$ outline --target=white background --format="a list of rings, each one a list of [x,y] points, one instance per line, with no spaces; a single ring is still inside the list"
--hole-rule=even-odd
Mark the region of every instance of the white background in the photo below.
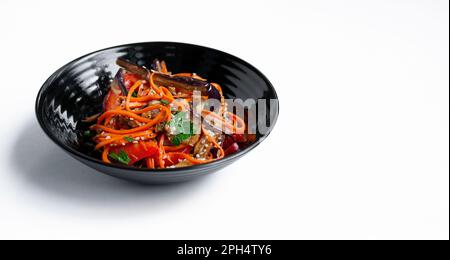
[[[432,239],[449,239],[449,3],[445,0],[399,1],[197,1],[35,1],[1,0],[0,5],[1,136],[0,171],[0,238],[75,239]],[[168,187],[142,187],[102,175],[71,159],[45,137],[37,125],[34,114],[35,97],[42,83],[58,68],[77,57],[96,50],[125,43],[165,40],[186,42],[213,47],[241,57],[257,67],[271,80],[279,94],[281,111],[278,123],[270,137],[246,157],[223,171],[194,182]]]

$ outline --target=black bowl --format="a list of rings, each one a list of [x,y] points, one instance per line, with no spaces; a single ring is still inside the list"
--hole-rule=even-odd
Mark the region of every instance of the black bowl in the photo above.
[[[141,65],[149,66],[155,58],[165,60],[172,72],[195,72],[210,81],[220,83],[226,97],[230,98],[277,99],[277,94],[268,79],[257,69],[245,61],[226,53],[213,49],[189,44],[166,42],[149,42],[118,46],[95,52],[74,60],[57,71],[46,81],[40,90],[36,102],[36,112],[37,118],[44,132],[58,145],[76,159],[99,171],[118,178],[145,183],[164,183],[186,181],[202,175],[220,170],[238,159],[261,143],[267,136],[274,125],[278,115],[278,106],[266,117],[272,116],[273,122],[266,134],[258,134],[257,141],[239,152],[221,160],[206,164],[176,169],[149,170],[104,163],[99,159],[91,155],[91,148],[83,141],[82,134],[84,130],[82,119],[88,116],[101,112],[103,98],[107,92],[109,84],[119,67],[114,63],[119,56]]]

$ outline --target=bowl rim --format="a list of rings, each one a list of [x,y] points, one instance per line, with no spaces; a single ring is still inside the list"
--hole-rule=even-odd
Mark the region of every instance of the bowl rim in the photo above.
[[[149,42],[142,42],[123,44],[94,51],[73,60],[64,65],[53,73],[42,85],[37,95],[35,105],[35,114],[41,128],[48,137],[56,144],[65,151],[72,155],[91,162],[97,164],[110,168],[133,171],[137,173],[150,172],[154,173],[177,172],[182,171],[191,172],[197,170],[206,169],[218,164],[229,162],[246,154],[258,146],[269,136],[277,122],[279,114],[279,100],[277,93],[274,87],[267,77],[258,69],[246,61],[238,57],[223,51],[208,47],[195,44],[181,42],[161,41],[151,41]],[[203,164],[199,164],[186,167],[178,168],[148,169],[116,164],[110,164],[106,163],[101,160],[83,153],[63,143],[54,136],[50,130],[45,125],[41,114],[43,95],[49,87],[55,76],[57,75],[68,66],[79,61],[95,54],[114,49],[139,46],[147,44],[162,44],[183,45],[192,47],[201,48],[211,51],[216,52],[221,55],[227,56],[243,64],[251,69],[265,81],[274,94],[274,99],[278,100],[278,105],[274,116],[272,125],[268,129],[267,133],[261,136],[258,140],[239,152],[232,154],[221,159]]]

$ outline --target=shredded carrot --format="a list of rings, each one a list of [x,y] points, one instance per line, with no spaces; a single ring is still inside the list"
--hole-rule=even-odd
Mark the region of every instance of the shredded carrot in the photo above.
[[[131,111],[130,105],[130,101],[133,94],[137,88],[141,86],[144,82],[139,80],[129,89],[125,104],[126,109],[129,111]]]
[[[159,154],[158,158],[159,162],[159,166],[162,168],[164,168],[165,164],[164,160],[165,152],[163,144],[164,144],[165,134],[161,135],[159,142]]]
[[[146,123],[155,122],[158,117],[154,119],[151,119],[139,116],[138,114],[142,114],[142,113],[150,111],[157,108],[161,108],[163,110],[167,110],[167,108],[163,106],[159,105],[154,105],[141,110],[136,112],[130,111],[118,110],[114,110],[108,111],[101,115],[98,119],[98,123],[102,122],[104,119],[110,115],[120,115],[135,119],[135,120]],[[162,115],[160,113],[158,116]]]
[[[163,94],[161,88],[160,88],[157,86],[156,85],[154,82],[153,78],[155,74],[153,73],[152,73],[149,78],[150,82],[150,85],[153,90],[158,94],[160,95]]]
[[[241,134],[245,132],[246,125],[244,121],[244,120],[229,112],[226,113],[226,115],[230,115],[231,119],[232,119],[233,123],[229,123],[225,118],[211,111],[207,110],[203,110],[202,115],[205,119],[205,121],[213,125],[217,128],[217,127],[221,127],[225,132],[234,134],[236,133]]]
[[[174,101],[174,98],[170,91],[165,87],[161,87],[164,96],[167,101],[172,102]]]
[[[95,149],[99,149],[104,146],[109,145],[120,145],[128,143],[129,142],[125,139],[126,137],[135,139],[137,142],[136,138],[145,138],[139,140],[153,139],[156,135],[156,134],[150,131],[141,131],[143,132],[139,132],[131,134],[127,136],[121,135],[106,135],[106,136],[102,138],[98,138],[99,142],[95,147]]]
[[[171,152],[178,151],[187,147],[187,145],[183,144],[176,146],[164,146],[163,148],[165,152]]]
[[[134,128],[130,129],[122,130],[118,130],[101,125],[95,125],[90,128],[93,129],[99,129],[104,131],[107,132],[115,134],[128,134],[136,132],[141,131],[148,129],[154,125],[156,124],[154,122],[150,122],[146,124],[139,127]],[[162,119],[161,121],[163,121]],[[159,115],[158,116],[159,118]]]
[[[155,168],[154,159],[152,158],[147,158],[146,160],[147,168],[153,169]]]
[[[106,163],[110,163],[110,161],[108,157],[109,153],[109,148],[107,147],[103,150],[102,155],[102,160]]]

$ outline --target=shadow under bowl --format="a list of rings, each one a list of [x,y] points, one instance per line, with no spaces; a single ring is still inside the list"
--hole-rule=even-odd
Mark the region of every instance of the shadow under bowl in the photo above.
[[[115,177],[147,184],[159,184],[186,181],[221,169],[234,162],[261,143],[268,135],[274,126],[278,115],[278,100],[276,92],[267,78],[258,70],[248,63],[232,55],[210,48],[189,44],[169,42],[148,42],[132,44],[109,48],[92,53],[72,61],[54,73],[44,84],[38,94],[36,102],[36,115],[40,125],[49,138],[74,158],[91,167],[101,172]],[[161,169],[152,170],[104,163],[99,158],[92,155],[92,147],[87,145],[83,140],[83,133],[85,129],[81,119],[101,112],[103,100],[108,91],[109,84],[119,68],[115,63],[118,57],[127,59],[137,64],[149,67],[155,58],[166,61],[172,73],[185,72],[195,72],[211,82],[219,83],[223,89],[225,97],[231,99],[276,100],[275,106],[266,101],[266,113],[263,121],[270,126],[262,134],[258,132],[256,141],[240,151],[215,162],[183,168]]]

